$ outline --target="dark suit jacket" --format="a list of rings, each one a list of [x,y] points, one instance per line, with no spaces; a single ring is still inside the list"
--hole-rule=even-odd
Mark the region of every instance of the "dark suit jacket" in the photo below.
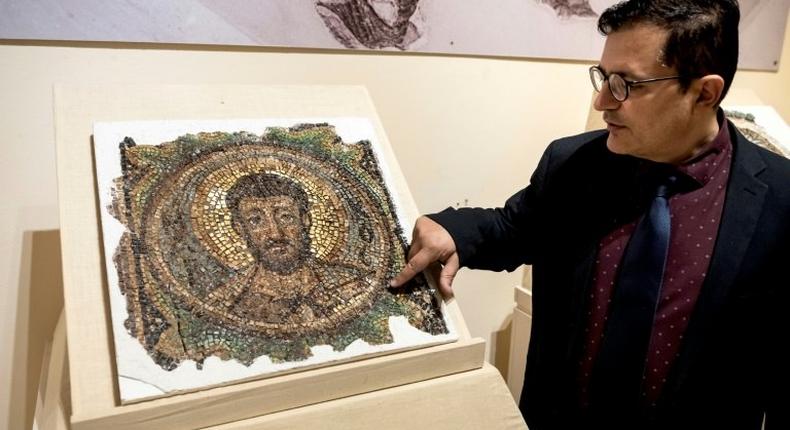
[[[720,228],[708,272],[681,347],[658,404],[643,423],[629,428],[759,429],[765,412],[768,429],[790,429],[790,344],[790,293],[790,161],[751,144],[728,122],[733,140],[733,161]],[[606,147],[607,132],[597,131],[555,141],[547,148],[528,186],[511,197],[501,209],[464,208],[447,210],[429,216],[447,229],[455,241],[462,266],[476,269],[513,270],[523,264],[533,264],[533,321],[524,388],[519,405],[531,430],[558,428],[589,428],[597,426],[584,420],[577,406],[577,363],[583,341],[584,317],[597,245],[604,234],[640,215],[650,197],[640,189],[639,172],[647,162],[609,152]]]

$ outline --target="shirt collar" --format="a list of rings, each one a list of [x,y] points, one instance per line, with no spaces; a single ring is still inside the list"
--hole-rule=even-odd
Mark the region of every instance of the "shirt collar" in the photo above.
[[[717,118],[719,126],[719,131],[715,138],[710,142],[706,146],[698,155],[691,160],[678,166],[678,170],[697,181],[700,185],[704,185],[708,183],[713,175],[722,168],[723,163],[721,159],[723,155],[730,150],[731,144],[731,139],[728,126],[722,109],[717,110]]]

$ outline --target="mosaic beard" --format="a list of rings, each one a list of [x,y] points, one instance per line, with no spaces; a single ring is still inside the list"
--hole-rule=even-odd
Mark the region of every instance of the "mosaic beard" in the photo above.
[[[302,243],[297,243],[291,240],[285,239],[278,239],[268,240],[259,247],[254,248],[253,251],[255,258],[262,267],[270,271],[285,275],[290,274],[303,265],[309,256],[309,242],[307,238],[303,238]]]

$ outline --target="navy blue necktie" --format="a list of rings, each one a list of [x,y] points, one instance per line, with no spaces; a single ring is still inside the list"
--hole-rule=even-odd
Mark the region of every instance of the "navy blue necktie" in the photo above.
[[[638,223],[629,241],[622,259],[598,356],[591,377],[590,403],[595,413],[611,416],[612,412],[623,419],[625,415],[635,413],[639,409],[646,358],[663,277],[670,236],[669,190],[676,181],[676,176],[663,179],[656,188],[650,207]]]

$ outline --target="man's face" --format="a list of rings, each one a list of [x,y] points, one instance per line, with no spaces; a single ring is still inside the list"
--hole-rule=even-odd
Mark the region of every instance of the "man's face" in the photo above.
[[[245,197],[240,200],[239,205],[240,224],[252,250],[261,265],[270,270],[280,273],[289,273],[299,267],[307,255],[309,219],[306,215],[302,215],[296,202],[291,196],[272,196],[270,197]]]
[[[660,162],[680,162],[697,143],[689,141],[688,131],[691,125],[695,98],[694,91],[683,92],[677,79],[631,85],[629,98],[622,102],[615,100],[606,83],[597,95],[594,104],[595,109],[602,112],[610,133],[607,142],[607,147],[614,153],[625,154]],[[647,24],[638,24],[612,33],[607,37],[600,65],[606,74],[617,73],[630,81],[678,75],[677,70],[662,64],[662,52],[668,35],[666,30]]]

